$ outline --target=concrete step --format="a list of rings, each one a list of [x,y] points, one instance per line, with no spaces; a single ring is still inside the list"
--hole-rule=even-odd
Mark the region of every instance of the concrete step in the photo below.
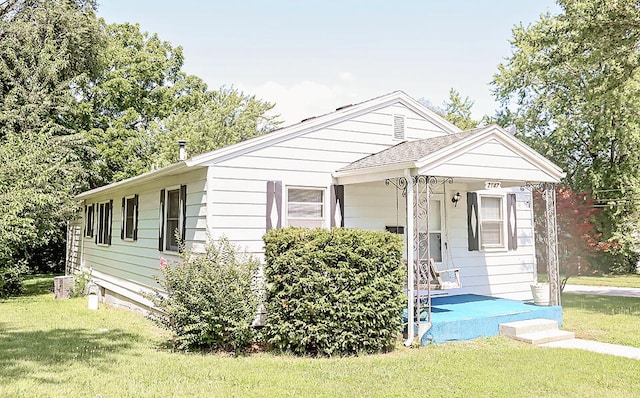
[[[533,319],[499,324],[499,331],[501,335],[513,338],[521,335],[558,329],[558,325],[557,321],[553,320],[538,318]]]
[[[554,330],[548,330],[529,333],[517,335],[512,337],[513,339],[535,345],[565,340],[574,339],[576,335],[572,332],[556,329]]]

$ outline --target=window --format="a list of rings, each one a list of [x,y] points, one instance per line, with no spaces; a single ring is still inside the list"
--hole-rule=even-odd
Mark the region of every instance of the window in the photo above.
[[[85,226],[84,230],[85,230],[84,236],[87,237],[93,237],[94,233],[93,229],[94,223],[94,217],[95,205],[93,204],[91,205],[86,205],[85,208]]]
[[[186,184],[179,187],[167,189],[161,191],[161,226],[159,246],[159,250],[179,252],[180,248],[180,240],[185,240],[186,203]]]
[[[311,189],[289,188],[287,194],[288,194],[287,203],[287,218],[289,226],[293,226],[311,228],[325,227],[324,212],[324,189]]]
[[[480,239],[482,248],[505,248],[504,226],[505,222],[504,212],[503,197],[495,196],[480,196]]]
[[[113,200],[108,202],[98,204],[98,213],[96,243],[106,245],[111,245],[111,228],[112,212]]]
[[[133,195],[122,199],[122,218],[121,235],[121,239],[126,240],[137,240],[137,229],[138,199],[138,195]]]
[[[516,193],[497,194],[493,193],[489,194],[473,192],[467,192],[467,199],[468,251],[501,249],[518,250],[517,201]]]

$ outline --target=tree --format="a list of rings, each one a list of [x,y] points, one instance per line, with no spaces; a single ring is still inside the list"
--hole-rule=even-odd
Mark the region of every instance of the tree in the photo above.
[[[181,126],[184,119],[192,126],[209,123],[212,130],[205,130],[208,138],[219,135],[213,143],[200,142],[193,136],[194,148],[210,149],[209,145],[224,145],[264,133],[276,125],[275,119],[264,115],[272,105],[233,90],[209,91],[201,78],[184,74],[182,49],[159,39],[157,35],[140,32],[139,26],[131,24],[107,24],[95,16],[95,0],[0,0],[0,159],[3,163],[0,178],[0,291],[8,277],[19,282],[19,274],[30,260],[56,261],[63,258],[64,224],[75,207],[73,196],[88,187],[93,188],[142,173],[150,169],[155,158],[163,158],[163,154],[154,155],[152,141],[166,142],[164,135],[178,135],[152,126]],[[52,254],[58,259],[39,258],[43,253]]]
[[[463,130],[467,130],[475,128],[481,123],[473,120],[471,116],[471,109],[474,103],[469,97],[462,98],[460,93],[452,87],[449,92],[449,99],[443,102],[442,107],[438,107],[429,101],[423,98],[418,101],[428,108]],[[487,118],[484,116],[482,122],[485,122]]]
[[[79,187],[79,178],[82,174],[77,152],[84,144],[81,136],[77,133],[77,89],[82,80],[97,73],[97,57],[102,40],[91,2],[40,0],[9,1],[1,10],[0,21],[0,159],[2,163],[0,170],[0,294],[15,293],[21,289],[21,274],[35,253],[41,252],[44,247],[59,247],[64,238],[64,224],[75,207],[71,197]]]
[[[502,116],[506,115],[516,124],[519,136],[541,153],[561,166],[567,172],[566,183],[573,191],[591,191],[598,203],[608,204],[595,221],[603,241],[616,242],[622,253],[629,253],[635,246],[635,230],[639,212],[637,200],[640,194],[640,176],[637,172],[640,156],[640,98],[636,95],[640,81],[638,72],[640,65],[640,21],[639,2],[628,0],[613,1],[601,0],[558,0],[562,13],[555,15],[545,14],[535,23],[526,27],[521,25],[514,28],[512,41],[513,53],[506,63],[500,64],[492,82],[496,97],[502,104]]]
[[[477,127],[478,123],[471,118],[471,109],[474,103],[469,97],[462,98],[459,92],[452,88],[451,87],[449,94],[449,99],[442,104],[444,105],[443,112],[443,117],[455,125],[463,130],[468,130]]]
[[[148,170],[151,162],[149,129],[150,125],[172,114],[189,110],[203,101],[207,86],[197,77],[187,75],[181,71],[183,60],[182,47],[173,47],[168,41],[163,41],[155,34],[142,33],[137,24],[107,24],[102,20],[99,25],[107,38],[107,47],[100,55],[101,70],[98,75],[86,81],[82,88],[83,108],[85,112],[85,128],[90,145],[95,150],[87,165],[94,171],[90,184],[92,188],[137,175]]]
[[[177,142],[181,140],[187,140],[189,156],[193,156],[261,135],[273,130],[279,123],[276,116],[270,116],[265,113],[273,108],[274,104],[262,101],[253,96],[245,94],[233,88],[221,88],[220,90],[205,93],[206,100],[199,106],[190,111],[181,112],[170,116],[152,125],[152,149],[154,165],[160,167],[176,162],[179,156]]]
[[[84,84],[82,93],[83,107],[86,111],[86,130],[90,146],[95,150],[88,163],[94,174],[89,186],[96,187],[137,175],[156,167],[164,166],[177,161],[177,140],[188,139],[190,154],[201,153],[266,133],[277,125],[276,118],[265,115],[274,105],[232,89],[209,90],[200,77],[185,74],[181,69],[183,64],[182,48],[162,40],[156,35],[140,31],[139,25],[126,23],[109,25],[101,20],[101,27],[107,38],[108,45],[101,57],[102,68],[98,75]]]
[[[559,252],[559,265],[561,276],[561,289],[563,289],[570,277],[584,274],[610,271],[603,268],[601,262],[603,254],[614,252],[618,249],[616,242],[599,241],[602,234],[598,231],[594,222],[602,210],[596,206],[596,202],[590,192],[575,192],[563,186],[557,186],[556,191],[557,225]],[[540,191],[534,190],[533,195],[536,235],[536,254],[538,261],[538,266],[545,270],[547,265],[546,258],[545,208],[543,196]]]

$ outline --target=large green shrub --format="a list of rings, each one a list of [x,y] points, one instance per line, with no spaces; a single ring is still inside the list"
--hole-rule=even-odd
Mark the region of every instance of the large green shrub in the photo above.
[[[272,230],[264,236],[266,264],[265,268],[267,321],[265,327],[265,337],[275,348],[299,354],[322,355],[344,355],[384,351],[391,348],[401,328],[401,314],[404,307],[403,286],[404,268],[402,264],[403,241],[400,236],[385,232],[344,229],[317,229],[286,228]]]
[[[156,323],[174,333],[176,349],[193,349],[219,350],[239,352],[246,348],[254,336],[254,331],[251,325],[256,315],[261,292],[256,279],[259,263],[249,255],[240,251],[224,237],[207,245],[205,253],[194,253],[190,251],[183,251],[182,262],[170,263],[161,258],[160,267],[163,276],[157,279],[160,287],[151,298],[156,307],[164,313],[152,317]]]
[[[3,261],[0,258],[0,298],[5,298],[22,294],[24,291],[23,283],[24,275],[27,273],[28,269],[24,261]]]

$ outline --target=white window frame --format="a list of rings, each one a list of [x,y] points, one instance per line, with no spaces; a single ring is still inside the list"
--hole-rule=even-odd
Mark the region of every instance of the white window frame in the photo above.
[[[325,187],[309,186],[286,186],[285,211],[286,216],[286,226],[292,226],[290,221],[296,221],[296,220],[312,222],[318,222],[317,228],[327,228],[327,190]],[[292,203],[314,203],[322,205],[321,206],[322,217],[290,217],[289,212],[289,205]],[[319,191],[322,195],[322,202],[289,202],[289,196],[290,190],[296,190]],[[316,227],[308,227],[312,229]]]
[[[136,195],[130,195],[124,197],[124,210],[122,216],[123,217],[122,224],[124,235],[123,240],[128,241],[134,241],[135,232],[137,224],[137,211],[136,207],[135,200]],[[132,218],[131,229],[132,230],[128,231],[127,224],[129,205],[130,199],[132,202]]]
[[[507,215],[507,202],[505,194],[485,193],[477,192],[478,196],[478,219],[479,229],[479,249],[485,251],[507,251],[508,247],[507,243],[508,239],[507,232],[508,234]],[[483,216],[483,199],[488,198],[500,199],[500,219],[489,219],[485,220]],[[491,243],[484,243],[484,227],[485,223],[499,224],[501,229],[500,238],[501,242],[499,244]]]
[[[111,224],[113,220],[112,207],[111,203],[108,201],[98,203],[96,207],[97,219],[97,231],[93,231],[96,235],[96,244],[104,246],[109,246],[109,236],[112,228]]]
[[[169,231],[168,221],[169,219],[168,215],[169,213],[169,193],[175,191],[178,195],[178,219],[177,217],[178,224],[176,229],[178,230],[178,234],[182,235],[183,222],[182,205],[180,198],[180,192],[182,186],[178,185],[165,188],[164,208],[163,221],[164,229],[163,246],[164,252],[173,253],[179,253],[179,246],[175,246],[175,250],[170,244],[170,237],[175,237],[175,230]]]

